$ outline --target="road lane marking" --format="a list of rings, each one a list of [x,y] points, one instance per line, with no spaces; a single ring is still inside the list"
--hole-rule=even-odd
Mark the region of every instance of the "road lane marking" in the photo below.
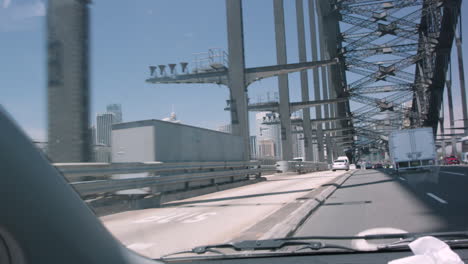
[[[199,222],[205,220],[210,216],[213,216],[217,214],[216,212],[207,212],[209,213],[205,213],[198,215],[195,217],[194,218],[182,221],[182,223],[192,223]]]
[[[218,213],[213,212],[203,213],[192,213],[184,212],[182,213],[173,213],[166,215],[157,215],[146,217],[145,218],[133,221],[132,223],[137,224],[144,223],[155,222],[158,224],[164,224],[172,222],[190,223],[194,223],[206,220],[208,217],[216,215]]]
[[[164,223],[168,223],[172,221],[172,220],[177,218],[186,216],[188,214],[186,213],[177,213],[179,214],[175,214],[164,218],[156,222],[160,224]]]
[[[463,173],[450,172],[446,171],[440,171],[440,172],[448,174],[458,175],[461,176],[465,176],[465,174]]]
[[[161,216],[155,215],[157,216],[152,216],[141,219],[134,221],[132,222],[135,224],[150,222],[152,222],[157,221],[166,217],[167,216]]]
[[[187,215],[180,218],[179,219],[179,220],[183,220],[189,218],[190,218],[197,215],[198,214],[200,213],[193,213],[188,215]]]
[[[446,204],[447,204],[447,202],[439,197],[431,193],[427,193],[427,195],[441,203]]]
[[[399,177],[400,180],[405,181],[406,181],[406,179],[402,177]]]

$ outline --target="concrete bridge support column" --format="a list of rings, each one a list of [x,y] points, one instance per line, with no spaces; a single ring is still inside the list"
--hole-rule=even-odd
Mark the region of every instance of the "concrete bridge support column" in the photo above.
[[[306,49],[304,21],[304,15],[303,0],[296,0],[296,14],[297,24],[298,42],[299,58],[299,62],[306,62],[307,59],[306,54]],[[310,119],[310,108],[306,108],[302,110],[303,124],[304,146],[305,161],[312,161],[313,159],[312,129]],[[307,71],[300,71],[301,89],[301,98],[303,102],[309,101],[309,85],[308,80]]]
[[[317,39],[316,20],[316,15],[315,13],[316,9],[315,0],[308,0],[309,22],[311,43],[311,49],[312,61],[318,61]],[[322,162],[325,161],[324,154],[324,147],[322,127],[323,127],[322,123],[317,123],[315,128],[316,130],[317,143],[318,161]],[[319,69],[317,68],[312,69],[314,85],[313,83],[314,95],[314,100],[320,100],[321,98],[319,76]],[[322,106],[315,106],[315,118],[318,119],[322,118]],[[324,68],[322,66],[322,71]]]
[[[289,90],[288,81],[288,74],[282,74],[278,76],[279,100],[279,109],[280,119],[281,135],[282,155],[282,159],[287,161],[293,159],[292,146],[291,119]],[[276,46],[277,64],[287,64],[286,43],[283,0],[274,0],[274,14],[275,32]]]
[[[250,159],[249,125],[248,114],[248,97],[247,88],[245,82],[245,68],[244,51],[243,30],[242,7],[242,0],[226,0],[227,18],[228,47],[229,65],[229,70],[228,74],[229,80],[229,87],[231,96],[230,105],[231,116],[232,134],[243,137],[244,159],[246,160]]]

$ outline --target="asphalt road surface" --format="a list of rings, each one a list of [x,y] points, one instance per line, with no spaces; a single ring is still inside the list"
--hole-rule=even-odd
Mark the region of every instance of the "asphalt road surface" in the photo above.
[[[314,211],[295,233],[294,236],[309,236],[318,235],[331,236],[402,232],[436,232],[468,230],[468,167],[456,166],[441,166],[439,172],[432,173],[408,173],[396,174],[392,169],[372,170],[360,170],[355,173],[339,188],[328,198],[324,204]],[[355,246],[363,241],[339,241],[340,244]]]
[[[252,239],[262,235],[263,230],[251,232],[258,222],[266,218],[280,221],[283,216],[278,212],[285,207],[304,202],[304,200],[297,199],[312,192],[318,188],[344,174],[344,171],[326,171],[299,175],[275,175],[267,176],[267,181],[184,200],[167,203],[164,207],[134,211],[130,211],[102,217],[102,221],[115,237],[119,239],[123,244],[141,254],[152,258],[156,258],[166,254],[208,244],[228,242],[241,236],[243,232],[249,230],[248,235]]]

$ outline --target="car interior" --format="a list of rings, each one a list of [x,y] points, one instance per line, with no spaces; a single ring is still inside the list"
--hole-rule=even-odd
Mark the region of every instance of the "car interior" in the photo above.
[[[0,264],[46,263],[50,264],[67,263],[129,263],[158,263],[162,262],[183,263],[287,263],[387,263],[392,260],[413,255],[409,249],[401,249],[389,252],[319,252],[301,252],[293,254],[278,252],[259,254],[248,254],[232,257],[222,255],[178,257],[156,260],[152,260],[139,255],[128,249],[113,237],[65,179],[51,164],[47,158],[31,141],[9,116],[5,110],[0,109],[0,126],[2,130],[0,137],[0,167],[2,182],[0,186],[0,209],[2,213],[0,219]],[[455,251],[463,260],[468,260],[468,249],[456,249]]]

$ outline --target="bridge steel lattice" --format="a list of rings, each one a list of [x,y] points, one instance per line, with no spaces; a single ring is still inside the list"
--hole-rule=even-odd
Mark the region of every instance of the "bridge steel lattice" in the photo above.
[[[335,67],[342,67],[340,73],[346,72],[345,76],[352,76],[347,83],[342,82],[342,89],[337,89],[338,97],[346,97],[363,106],[350,113],[358,140],[353,147],[371,143],[385,144],[385,138],[391,130],[406,127],[432,127],[436,133],[439,120],[446,75],[450,59],[451,49],[460,12],[461,0],[333,0],[322,2],[323,10],[329,11],[324,15],[340,21],[339,40],[336,44],[337,56],[340,62]]]

